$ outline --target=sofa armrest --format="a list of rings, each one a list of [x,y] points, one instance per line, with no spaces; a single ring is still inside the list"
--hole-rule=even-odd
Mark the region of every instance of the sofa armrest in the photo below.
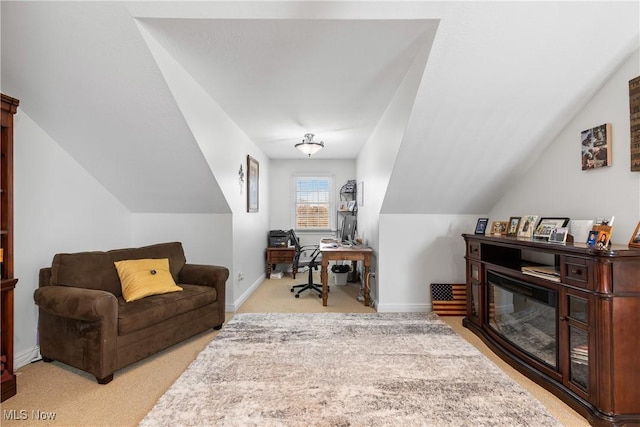
[[[117,321],[118,309],[118,305],[117,298],[111,293],[106,291],[80,288],[63,286],[45,286],[35,290],[34,295],[34,299],[39,308],[53,315],[80,320],[89,321],[94,321],[101,320],[113,322],[114,326]]]
[[[179,274],[179,284],[185,284],[200,285],[214,287],[217,293],[219,323],[221,326],[225,319],[225,308],[226,282],[229,276],[229,271],[226,267],[209,265],[191,264],[185,264]]]
[[[210,286],[218,288],[222,287],[223,290],[229,275],[229,271],[226,267],[209,265],[193,264],[185,264],[179,274],[179,283]]]

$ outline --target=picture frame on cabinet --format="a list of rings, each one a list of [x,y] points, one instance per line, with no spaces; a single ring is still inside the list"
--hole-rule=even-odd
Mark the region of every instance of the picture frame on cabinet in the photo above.
[[[565,217],[559,218],[548,218],[544,217],[540,219],[540,220],[534,232],[534,238],[539,239],[549,240],[549,238],[554,229],[566,227],[570,219]]]
[[[590,230],[588,236],[587,241],[587,245],[590,247],[595,247],[599,232],[596,230]]]
[[[507,232],[507,236],[511,236],[513,237],[517,236],[521,217],[511,217],[509,221],[508,229]]]
[[[517,237],[522,238],[532,238],[535,228],[537,224],[538,216],[536,215],[525,215],[521,217],[517,235]]]
[[[556,243],[566,243],[567,237],[569,231],[568,227],[556,227],[551,233],[549,237],[549,242]]]
[[[640,248],[640,222],[639,222],[636,227],[631,237],[629,242],[629,246],[632,247]]]
[[[493,221],[492,223],[491,230],[491,234],[496,236],[505,235],[507,234],[508,224],[510,224],[506,221]]]
[[[488,222],[489,218],[479,218],[477,222],[475,230],[475,234],[485,234],[486,229]]]

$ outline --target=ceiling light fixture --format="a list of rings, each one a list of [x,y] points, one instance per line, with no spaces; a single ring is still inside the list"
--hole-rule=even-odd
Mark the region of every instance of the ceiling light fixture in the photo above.
[[[324,142],[322,141],[319,142],[313,141],[314,133],[306,133],[302,142],[295,144],[295,147],[310,157],[312,155],[316,153],[324,147]]]

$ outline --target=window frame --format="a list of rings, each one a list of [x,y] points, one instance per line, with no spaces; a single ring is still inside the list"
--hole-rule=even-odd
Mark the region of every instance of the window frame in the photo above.
[[[336,194],[334,174],[328,173],[296,173],[292,175],[291,184],[291,215],[292,221],[291,228],[298,232],[306,233],[307,232],[311,233],[316,232],[333,232],[335,229],[335,215],[332,214],[336,211],[335,193]],[[328,210],[329,228],[299,228],[297,225],[297,203],[298,197],[297,186],[299,179],[310,179],[327,180],[329,188],[329,205]]]

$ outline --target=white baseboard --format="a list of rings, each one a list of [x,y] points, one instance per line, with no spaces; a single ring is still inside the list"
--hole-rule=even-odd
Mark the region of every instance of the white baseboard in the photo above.
[[[39,351],[39,346],[37,345],[34,347],[14,355],[14,371],[34,361],[41,359]]]
[[[420,313],[425,312],[432,312],[432,304],[380,304],[378,303],[376,308],[378,312],[386,312],[390,313],[399,312],[416,312]]]
[[[248,300],[248,299],[262,283],[266,278],[266,273],[258,277],[256,281],[231,305],[226,305],[225,310],[228,312],[235,312],[242,304]]]

